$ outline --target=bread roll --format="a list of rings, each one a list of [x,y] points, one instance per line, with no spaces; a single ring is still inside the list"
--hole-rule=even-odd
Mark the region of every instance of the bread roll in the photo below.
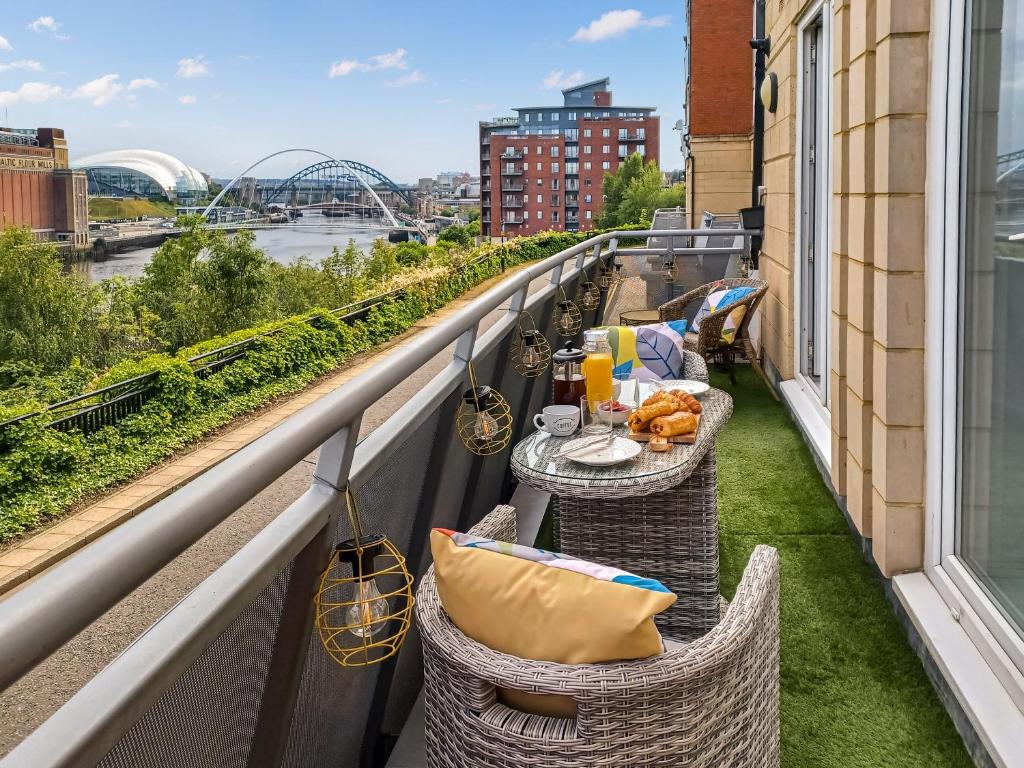
[[[629,417],[627,421],[632,431],[637,432],[643,431],[651,420],[660,416],[665,416],[674,412],[677,408],[675,402],[668,400],[664,400],[640,408],[633,412]]]
[[[657,417],[651,421],[649,429],[653,434],[665,437],[687,434],[695,431],[699,420],[695,415],[684,411],[680,411],[670,415]]]

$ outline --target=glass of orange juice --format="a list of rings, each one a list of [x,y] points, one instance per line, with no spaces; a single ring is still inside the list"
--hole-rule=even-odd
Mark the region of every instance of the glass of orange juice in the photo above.
[[[583,371],[586,382],[586,394],[588,402],[592,405],[598,402],[612,399],[614,395],[612,373],[614,365],[612,352],[608,339],[608,331],[604,329],[592,329],[585,332],[583,350],[586,356],[583,365]]]

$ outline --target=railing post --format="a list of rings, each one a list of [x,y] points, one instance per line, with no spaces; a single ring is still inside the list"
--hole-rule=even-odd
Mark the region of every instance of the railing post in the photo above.
[[[261,700],[248,761],[249,768],[275,768],[283,762],[313,629],[314,598],[319,585],[319,577],[329,563],[333,550],[333,533],[339,512],[345,500],[341,491],[346,486],[361,422],[361,416],[334,435],[322,446],[313,480],[328,485],[338,493],[338,506],[327,523],[294,559]]]

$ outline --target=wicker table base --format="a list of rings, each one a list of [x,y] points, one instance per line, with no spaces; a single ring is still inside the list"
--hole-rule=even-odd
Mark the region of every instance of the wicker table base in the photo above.
[[[556,548],[569,555],[619,568],[660,581],[678,596],[677,603],[656,618],[659,628],[666,636],[681,640],[690,640],[702,636],[717,624],[719,619],[719,565],[715,451],[711,447],[692,474],[675,487],[655,494],[615,499],[584,499],[568,496],[554,496]]]

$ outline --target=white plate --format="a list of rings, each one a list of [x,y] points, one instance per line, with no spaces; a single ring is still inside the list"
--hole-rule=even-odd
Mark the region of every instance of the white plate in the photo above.
[[[681,390],[693,396],[698,396],[708,391],[710,387],[707,383],[691,380],[664,380],[655,382],[654,383],[657,389],[668,390]]]
[[[573,453],[564,457],[589,466],[610,466],[633,458],[641,453],[642,447],[638,442],[620,437],[614,437],[610,443],[603,440],[589,447],[582,447],[578,453]],[[574,444],[594,440],[593,436],[572,441],[563,446],[562,451],[570,452]]]

